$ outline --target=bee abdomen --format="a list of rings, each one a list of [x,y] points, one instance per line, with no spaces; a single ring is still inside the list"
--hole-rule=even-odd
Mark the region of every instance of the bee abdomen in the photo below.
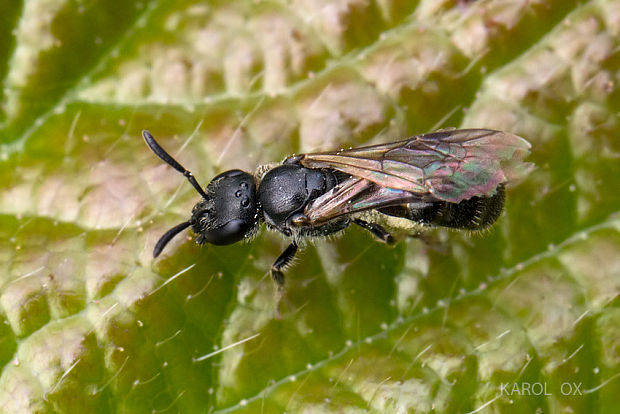
[[[458,203],[440,202],[433,202],[421,207],[419,204],[411,204],[380,209],[379,211],[385,214],[398,217],[403,217],[424,224],[451,228],[473,230],[481,230],[493,224],[500,216],[504,206],[505,198],[505,190],[503,185],[500,185],[492,196],[476,196]]]
[[[473,230],[481,230],[493,224],[500,216],[504,206],[505,198],[505,194],[504,185],[498,187],[494,195],[489,197],[476,196],[458,203],[443,203],[442,207],[432,223],[439,226],[454,228]]]

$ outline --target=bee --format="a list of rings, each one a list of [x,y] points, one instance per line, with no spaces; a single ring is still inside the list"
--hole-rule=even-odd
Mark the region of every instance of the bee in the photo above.
[[[270,273],[280,292],[284,285],[283,269],[289,264],[306,238],[330,236],[353,224],[366,229],[381,242],[392,244],[396,239],[383,223],[394,219],[413,224],[412,228],[441,227],[470,230],[481,230],[493,224],[501,214],[505,200],[505,183],[522,178],[533,165],[522,161],[530,152],[531,145],[524,139],[511,133],[485,129],[453,129],[418,135],[396,142],[335,151],[292,155],[279,164],[260,166],[254,175],[234,168],[219,174],[203,189],[193,175],[164,150],[147,130],[142,135],[150,149],[162,160],[186,177],[202,198],[193,208],[190,219],[173,227],[162,236],[154,247],[153,256],[157,257],[173,237],[191,226],[198,244],[228,245],[251,237],[262,222],[292,240],[273,264]]]

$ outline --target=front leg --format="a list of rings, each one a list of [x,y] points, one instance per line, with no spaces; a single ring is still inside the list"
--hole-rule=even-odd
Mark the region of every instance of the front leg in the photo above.
[[[281,254],[274,263],[271,268],[271,276],[277,285],[278,289],[278,293],[282,291],[284,287],[284,275],[282,270],[285,266],[289,264],[295,255],[298,249],[296,242],[292,242]]]

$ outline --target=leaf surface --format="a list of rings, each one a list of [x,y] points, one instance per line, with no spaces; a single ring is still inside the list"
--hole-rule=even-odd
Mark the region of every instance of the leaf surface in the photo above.
[[[0,408],[6,413],[167,412],[615,412],[620,391],[620,226],[619,159],[620,4],[617,0],[504,2],[500,1],[307,0],[283,1],[34,1],[5,3],[0,28],[0,76],[3,80],[0,135]],[[158,260],[150,257],[154,244],[167,229],[187,219],[198,196],[182,176],[158,160],[145,145],[139,132],[146,128],[205,186],[216,173],[232,168],[249,170],[292,154],[391,141],[449,126],[506,130],[530,140],[535,171],[508,191],[507,209],[495,226],[481,235],[434,230],[427,241],[412,238],[391,248],[377,243],[361,229],[350,228],[340,238],[313,242],[287,272],[287,290],[280,319],[268,270],[287,243],[279,235],[262,230],[252,241],[229,246],[196,246],[191,233],[173,240]]]

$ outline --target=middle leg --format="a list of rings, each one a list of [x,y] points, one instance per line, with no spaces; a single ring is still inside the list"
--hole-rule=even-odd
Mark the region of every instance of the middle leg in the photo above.
[[[392,245],[395,241],[393,237],[386,229],[381,226],[377,224],[368,222],[360,219],[354,219],[353,222],[363,228],[369,231],[377,238],[381,241],[387,244]]]

